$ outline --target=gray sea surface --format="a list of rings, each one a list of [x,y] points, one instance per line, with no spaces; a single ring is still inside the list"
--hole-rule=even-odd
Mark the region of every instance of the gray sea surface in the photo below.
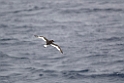
[[[124,0],[0,0],[0,83],[124,83]],[[50,46],[46,48],[42,46],[46,43],[42,40],[33,36],[38,35],[44,36],[49,39],[54,39],[55,43],[59,45],[63,51],[63,55],[55,48]]]

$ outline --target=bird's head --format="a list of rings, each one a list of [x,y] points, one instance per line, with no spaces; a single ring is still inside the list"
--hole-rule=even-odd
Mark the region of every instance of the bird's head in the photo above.
[[[50,40],[53,42],[54,42],[54,40]]]

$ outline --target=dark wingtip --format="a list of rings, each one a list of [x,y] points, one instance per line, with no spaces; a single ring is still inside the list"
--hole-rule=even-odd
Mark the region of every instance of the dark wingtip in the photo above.
[[[63,54],[63,51],[60,52]]]
[[[37,37],[39,36],[35,35],[33,36]]]

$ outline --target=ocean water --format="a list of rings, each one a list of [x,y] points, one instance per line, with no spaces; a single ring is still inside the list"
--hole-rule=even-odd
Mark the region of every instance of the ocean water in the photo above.
[[[124,0],[0,0],[0,83],[124,83]],[[62,54],[53,47],[49,46],[47,49],[42,46],[46,43],[45,42],[37,38],[33,35],[41,35],[51,39],[55,40],[55,43],[59,45],[62,49],[64,53]]]

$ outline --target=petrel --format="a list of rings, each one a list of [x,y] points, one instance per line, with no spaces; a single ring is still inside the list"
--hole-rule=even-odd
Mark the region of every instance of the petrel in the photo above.
[[[43,46],[46,47],[49,45],[53,46],[54,47],[58,50],[63,54],[63,52],[60,47],[56,44],[52,43],[55,41],[53,40],[48,40],[46,37],[42,36],[34,35],[35,37],[40,38],[47,43]]]

